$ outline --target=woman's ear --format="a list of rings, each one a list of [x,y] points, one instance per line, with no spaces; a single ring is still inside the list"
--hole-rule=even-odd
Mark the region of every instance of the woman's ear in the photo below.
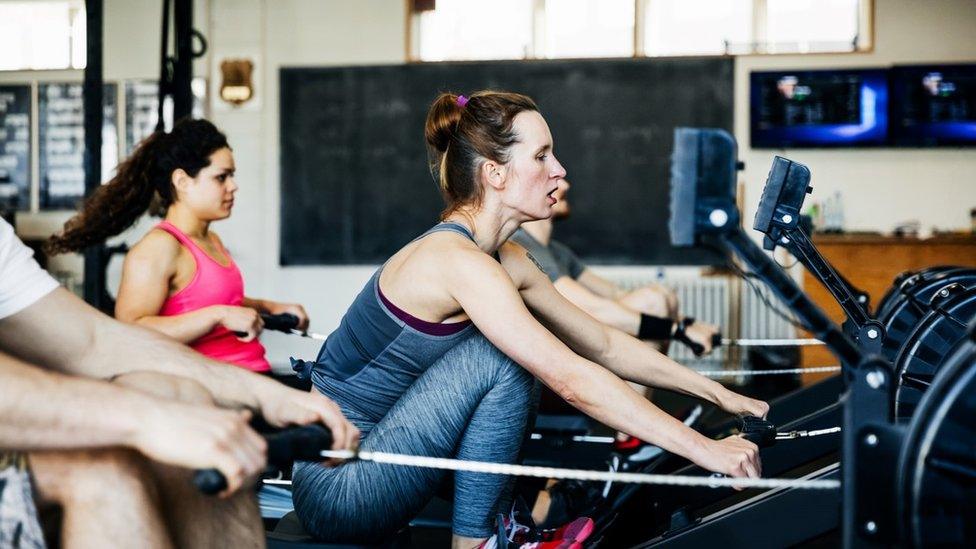
[[[189,185],[194,181],[183,169],[179,168],[174,170],[171,176],[171,182],[178,193],[185,191]]]
[[[504,190],[506,178],[506,166],[497,162],[489,160],[482,164],[480,170],[482,176],[488,185],[498,190]]]

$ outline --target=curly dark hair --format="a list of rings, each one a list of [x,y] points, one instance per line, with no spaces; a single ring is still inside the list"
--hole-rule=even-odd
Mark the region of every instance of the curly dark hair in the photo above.
[[[223,148],[229,148],[226,136],[207,120],[183,119],[176,124],[169,134],[158,130],[141,142],[129,158],[118,166],[117,174],[106,184],[101,186],[85,200],[78,213],[66,222],[61,233],[51,237],[45,245],[46,251],[51,255],[81,250],[120,233],[129,227],[147,211],[156,216],[163,216],[177,196],[172,181],[172,173],[179,168],[192,177],[211,164],[210,155]]]

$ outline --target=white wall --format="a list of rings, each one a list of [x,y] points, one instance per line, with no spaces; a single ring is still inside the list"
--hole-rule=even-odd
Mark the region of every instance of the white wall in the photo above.
[[[402,63],[405,59],[407,16],[404,0],[197,0],[197,25],[209,39],[211,50],[207,58],[197,63],[196,72],[210,76],[212,98],[220,86],[214,70],[222,58],[252,57],[256,65],[256,99],[237,110],[211,101],[211,119],[226,132],[234,149],[241,188],[232,218],[216,226],[244,272],[249,294],[304,303],[313,318],[313,330],[329,333],[375,267],[278,267],[279,162],[278,69],[284,66],[311,66]],[[778,152],[812,167],[816,196],[827,196],[837,189],[843,190],[848,228],[887,231],[898,221],[915,218],[927,227],[954,228],[969,227],[968,211],[976,202],[976,155],[970,150],[803,150]],[[746,220],[750,222],[774,151],[755,151],[748,148],[748,75],[751,70],[853,66],[879,66],[909,62],[976,61],[976,3],[972,0],[876,0],[875,50],[868,54],[741,57],[736,62],[735,133],[742,147],[739,154],[746,163]],[[106,0],[106,78],[154,77],[158,72],[158,57],[160,0]],[[264,337],[274,363],[283,363],[289,355],[312,357],[319,345],[287,336],[271,334]],[[55,227],[47,217],[21,216],[21,224],[49,231]],[[0,73],[0,82],[37,78],[36,73],[18,74]],[[143,223],[129,236],[141,234],[149,224]]]
[[[838,190],[842,192],[846,229],[889,232],[897,223],[912,219],[920,220],[923,230],[969,228],[969,209],[976,206],[976,153],[971,149],[858,149],[834,150],[754,150],[749,147],[749,71],[829,67],[883,67],[898,63],[950,62],[976,62],[976,2],[969,0],[875,0],[875,49],[867,54],[739,57],[736,62],[735,101],[735,134],[740,146],[740,158],[747,164],[741,178],[745,181],[745,210],[742,215],[750,227],[773,156],[777,154],[806,164],[811,168],[814,197],[826,198]]]
[[[279,204],[279,147],[278,71],[281,67],[403,63],[405,59],[406,3],[401,0],[361,0],[354,2],[338,0],[213,0],[213,37],[215,65],[224,56],[236,57],[235,48],[227,44],[246,35],[263,40],[262,59],[255,60],[263,66],[263,93],[261,110],[249,111],[245,105],[239,112],[213,113],[213,121],[226,132],[234,148],[241,188],[233,217],[217,227],[244,270],[248,292],[278,300],[302,302],[310,313],[313,330],[328,333],[337,326],[342,314],[374,270],[375,266],[353,267],[278,267]],[[307,358],[314,357],[320,345],[312,341],[268,333],[263,339],[269,350],[269,357],[277,367],[290,355]],[[242,11],[252,14],[239,16],[249,20],[254,14],[264,25],[258,28],[223,24],[223,18]],[[241,46],[239,51],[249,51],[249,47]]]

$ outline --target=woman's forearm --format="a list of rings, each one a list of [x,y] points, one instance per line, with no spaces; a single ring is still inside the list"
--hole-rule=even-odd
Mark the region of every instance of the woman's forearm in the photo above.
[[[589,368],[581,368],[577,374],[570,374],[563,395],[568,402],[589,416],[612,428],[642,439],[667,451],[693,460],[704,451],[708,439],[661,410],[612,373],[592,363]]]
[[[182,314],[170,316],[145,316],[135,320],[134,323],[144,327],[150,328],[182,343],[189,344],[209,333],[216,327],[221,324],[222,312],[222,306],[210,306]]]
[[[245,297],[242,302],[242,306],[254,309],[261,314],[270,314],[269,302],[266,300],[257,298]]]
[[[608,330],[608,345],[598,362],[622,378],[644,385],[678,392],[699,398],[718,405],[721,397],[726,390],[722,385],[678,363],[644,343],[617,330]]]

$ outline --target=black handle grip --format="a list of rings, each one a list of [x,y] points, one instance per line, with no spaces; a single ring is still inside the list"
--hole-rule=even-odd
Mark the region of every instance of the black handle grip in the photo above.
[[[686,330],[690,326],[696,321],[693,317],[685,317],[677,322],[677,326],[673,335],[673,339],[679,341],[691,349],[695,356],[701,356],[705,351],[705,347],[701,344],[694,341],[688,336]]]
[[[776,443],[777,427],[767,420],[753,416],[744,416],[739,418],[739,426],[740,434],[747,440],[751,441],[761,448],[769,447]]]
[[[269,330],[273,330],[288,333],[293,329],[296,329],[300,322],[298,317],[289,313],[283,313],[278,315],[262,314],[261,317],[264,324],[264,329]],[[238,337],[245,337],[248,332],[234,331],[233,333]]]
[[[204,469],[196,471],[193,478],[193,482],[201,493],[208,495],[214,495],[219,493],[227,488],[227,484],[225,476],[218,469]]]
[[[320,451],[331,449],[332,441],[332,436],[329,430],[320,425],[310,425],[289,429],[266,436],[268,465],[278,468],[283,468],[290,465],[295,461],[314,461],[321,460]],[[202,469],[195,472],[193,481],[200,492],[209,495],[217,494],[227,488],[227,481],[223,474],[217,469]]]
[[[265,329],[279,331],[288,333],[293,329],[297,329],[300,322],[298,316],[288,313],[276,314],[278,315],[264,314],[261,315]]]

